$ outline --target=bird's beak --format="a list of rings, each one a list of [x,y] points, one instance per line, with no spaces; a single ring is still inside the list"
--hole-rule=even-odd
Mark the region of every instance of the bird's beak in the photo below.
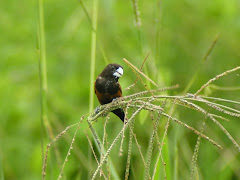
[[[117,69],[116,70],[113,75],[118,78],[120,78],[123,74],[123,69],[124,68],[120,67]]]

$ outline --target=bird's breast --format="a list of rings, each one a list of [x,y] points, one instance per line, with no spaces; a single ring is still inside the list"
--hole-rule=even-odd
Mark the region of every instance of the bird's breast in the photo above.
[[[101,104],[106,104],[112,102],[112,100],[118,97],[122,97],[122,92],[121,87],[119,83],[115,81],[107,80],[103,78],[97,78],[97,80],[95,82],[95,92],[100,103]]]
[[[119,87],[119,83],[113,80],[109,80],[104,78],[97,78],[96,82],[95,83],[95,87],[100,93],[115,94],[118,92]]]

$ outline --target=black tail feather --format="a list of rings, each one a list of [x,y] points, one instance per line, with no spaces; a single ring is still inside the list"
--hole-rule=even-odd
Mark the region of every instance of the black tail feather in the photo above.
[[[117,115],[124,123],[125,114],[122,108],[119,108],[112,111],[115,115]]]

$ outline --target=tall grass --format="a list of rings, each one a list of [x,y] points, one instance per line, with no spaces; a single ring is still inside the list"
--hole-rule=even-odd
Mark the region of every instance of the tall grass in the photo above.
[[[44,150],[45,128],[47,132],[47,136],[51,142],[54,138],[54,135],[53,130],[48,118],[47,107],[47,93],[48,89],[47,80],[47,72],[46,51],[45,39],[44,18],[44,11],[43,0],[38,0],[38,28],[37,32],[38,42],[39,64],[39,81],[40,93],[41,113],[41,139],[42,159],[42,168],[44,168]],[[61,159],[59,149],[55,146],[54,145],[54,150],[58,164],[58,165],[61,164]],[[44,180],[44,176],[43,174],[43,178]]]
[[[89,110],[90,112],[93,111],[94,107],[94,89],[95,73],[95,69],[96,53],[96,49],[97,31],[97,27],[98,9],[98,0],[94,0],[93,3],[93,8],[92,13],[93,11],[92,17],[93,15],[92,28],[93,28],[91,34],[91,52],[90,69],[90,89]]]
[[[47,114],[47,96],[46,98],[47,90],[47,77],[46,58],[46,54],[45,39],[44,20],[44,15],[43,0],[38,0],[38,35],[37,33],[38,41],[39,61],[39,83],[40,87],[41,103],[41,132],[42,132],[41,136],[42,156],[42,164],[44,161],[44,127],[49,127],[49,124]]]
[[[3,180],[4,180],[4,173],[2,163],[2,154],[0,154],[0,179]],[[0,151],[1,153],[1,148]]]
[[[91,52],[90,69],[90,83],[89,108],[89,112],[93,111],[94,105],[94,86],[95,70],[96,52],[96,46],[97,32],[97,28],[98,10],[98,0],[94,0],[93,3],[92,18],[93,16],[92,24],[91,41]],[[90,145],[88,147],[88,161],[90,162],[89,165],[89,170],[92,165],[92,151]],[[90,179],[91,175],[91,170],[88,174],[88,179]],[[91,137],[90,142],[91,144],[92,139]]]
[[[200,102],[212,109],[233,116],[239,117],[239,113],[236,109],[206,100],[207,98],[198,96],[199,93],[212,82],[223,76],[216,76],[207,83],[194,94],[189,94],[185,95],[189,90],[195,81],[200,70],[200,65],[183,91],[183,95],[174,96],[157,94],[158,91],[175,89],[175,86],[164,89],[154,90],[149,89],[151,83],[159,86],[155,82],[148,77],[148,73],[142,73],[142,67],[139,71],[132,63],[126,62],[131,66],[138,78],[147,90],[125,97],[118,101],[100,107],[100,111],[97,115],[94,111],[94,88],[96,56],[98,15],[98,0],[93,0],[92,21],[82,1],[81,2],[88,20],[91,24],[91,45],[90,68],[89,107],[88,109],[90,114],[86,115],[89,127],[85,132],[89,143],[88,154],[88,179],[97,179],[100,175],[104,178],[111,177],[118,179],[122,177],[114,166],[116,157],[111,158],[110,155],[116,148],[121,139],[120,152],[124,152],[123,147],[124,141],[128,141],[128,147],[125,172],[125,179],[130,179],[134,176],[141,177],[132,171],[132,151],[137,150],[143,164],[142,168],[145,179],[171,178],[178,179],[182,176],[179,175],[179,151],[177,137],[175,137],[176,141],[174,144],[174,153],[169,146],[168,132],[171,123],[175,123],[195,133],[198,137],[194,152],[192,157],[191,174],[192,179],[198,178],[197,163],[200,144],[200,140],[203,139],[208,141],[218,148],[222,148],[220,144],[204,134],[204,124],[200,130],[191,126],[186,123],[181,121],[174,117],[177,107],[184,107],[201,113],[212,120],[227,136],[239,150],[239,145],[231,135],[215,118],[225,119],[223,117],[209,112],[196,103],[195,101]],[[41,111],[42,133],[45,126],[51,140],[43,157],[43,178],[45,177],[48,155],[48,151],[67,131],[73,127],[78,126],[75,132],[66,156],[61,168],[58,179],[62,179],[64,174],[64,169],[69,160],[72,151],[74,142],[78,138],[77,133],[82,125],[85,115],[81,118],[80,122],[68,127],[54,139],[54,137],[51,126],[48,120],[47,111],[47,79],[46,54],[44,24],[43,1],[39,0],[38,47],[39,45],[39,70],[41,97]],[[104,127],[104,133],[102,140],[94,126],[98,118],[119,107],[125,108],[126,112],[130,117],[127,122],[113,139],[109,146],[107,139],[107,134],[106,129],[108,121],[106,120]],[[147,111],[152,121],[152,129],[147,149],[146,155],[140,146],[138,135],[134,131],[134,123],[137,116],[143,109]],[[137,30],[139,54],[143,55],[140,13],[137,0],[132,0],[133,10],[133,14],[135,19]],[[157,64],[157,59],[160,54],[159,45],[161,40],[159,32],[161,23],[157,20],[156,27],[155,56],[155,64]],[[218,39],[218,35],[208,50],[201,62],[202,65],[209,56]],[[159,125],[164,116],[167,118],[163,132],[159,133]],[[92,156],[94,156],[97,166],[94,172],[92,172],[93,160]],[[105,50],[101,47],[100,48],[106,62]],[[146,85],[141,76],[146,77],[148,81]],[[128,129],[129,135],[129,140],[124,136]],[[239,69],[238,67],[234,69],[223,73],[233,72]],[[90,129],[93,138],[87,134]],[[57,154],[57,150],[55,148],[56,157],[60,159]],[[233,102],[227,100],[228,104]],[[174,154],[174,159],[172,160],[172,154]],[[42,141],[42,151],[44,149]],[[132,109],[132,112],[127,110]],[[156,73],[155,77],[158,77]]]
[[[41,168],[43,162],[43,178],[50,179],[90,179],[100,164],[96,178],[135,179],[153,178],[182,179],[240,179],[239,169],[240,165],[239,152],[239,70],[232,69],[239,66],[239,3],[235,0],[207,1],[180,1],[176,0],[166,1],[141,1],[137,0],[125,1],[113,1],[109,0],[99,1],[96,9],[96,0],[67,1],[55,0],[47,1],[42,0],[34,1],[21,1],[21,8],[11,1],[1,1],[0,6],[1,45],[0,111],[1,116],[0,127],[0,150],[1,156],[0,179],[41,179]],[[93,110],[98,104],[93,91],[93,81],[106,63],[120,63],[124,68],[124,75],[120,80],[125,99],[117,104],[102,107],[101,113],[105,115],[114,107],[121,106],[125,109],[128,118],[133,121],[125,127],[111,112],[107,118],[98,116],[95,120]],[[143,74],[155,82],[159,88],[179,84],[179,88],[166,91],[152,91],[155,87]],[[132,72],[121,59],[127,58],[139,71]],[[123,127],[123,132],[111,150],[109,148]],[[134,117],[132,116],[143,104],[145,108]],[[94,29],[94,19],[97,19],[97,28]],[[214,38],[220,31],[222,36]],[[92,58],[95,64],[90,66]],[[171,111],[173,104],[176,111]],[[147,54],[146,62],[142,63]],[[136,93],[144,94],[139,97]],[[152,97],[155,101],[149,102]],[[79,120],[84,113],[85,117]]]
[[[106,178],[103,169],[104,164],[109,160],[111,151],[116,147],[118,141],[122,138],[124,138],[124,132],[129,126],[130,132],[134,138],[140,155],[143,162],[145,173],[145,179],[151,179],[150,167],[153,162],[152,158],[153,142],[157,140],[158,146],[158,157],[153,168],[152,180],[157,177],[170,178],[172,177],[172,168],[170,168],[170,158],[166,137],[167,136],[170,123],[172,121],[184,127],[198,135],[197,141],[192,159],[192,165],[191,178],[194,179],[199,177],[196,168],[200,144],[200,140],[204,139],[210,142],[215,146],[222,149],[221,145],[203,133],[203,131],[206,119],[199,131],[191,126],[173,117],[174,106],[177,104],[197,111],[201,113],[214,122],[217,127],[219,127],[228,138],[234,144],[240,153],[240,146],[231,135],[215,118],[222,118],[222,116],[210,113],[200,106],[192,102],[193,101],[197,100],[218,111],[233,116],[240,117],[240,113],[238,110],[231,108],[230,111],[226,110],[227,106],[221,106],[221,104],[211,102],[197,96],[190,94],[183,96],[176,96],[154,95],[153,93],[164,90],[175,88],[179,86],[173,86],[157,90],[148,90],[128,96],[126,96],[121,99],[108,104],[101,106],[98,113],[94,112],[88,116],[88,120],[89,126],[96,142],[99,148],[103,148],[102,143],[93,126],[97,119],[108,112],[120,107],[128,109],[130,107],[135,109],[128,119],[112,142],[107,151],[103,150],[97,150],[103,154],[101,154],[102,158],[99,162],[95,152],[95,151],[90,140],[91,150],[94,155],[98,165],[91,179],[96,179],[99,172]],[[150,141],[149,149],[147,159],[145,159],[137,139],[136,134],[134,134],[131,124],[134,120],[137,114],[144,109],[153,112],[159,113],[156,119],[152,116],[153,127],[154,127]],[[164,116],[168,118],[162,139],[159,138],[157,133],[158,129],[158,123],[161,116]],[[240,67],[235,68],[224,72],[211,79],[197,91],[197,93],[208,86],[211,82],[215,81],[225,75],[231,72],[237,71]],[[128,158],[126,166],[127,167],[126,172],[125,179],[128,179],[129,175],[130,163],[131,153],[128,151]],[[165,102],[172,104],[169,114],[165,113]],[[164,100],[163,105],[159,106],[151,103],[157,100],[160,101]],[[178,179],[177,171],[175,169],[174,178]],[[132,149],[131,146],[132,140],[130,139],[129,143],[129,148]],[[153,94],[150,96],[141,97],[146,94]],[[69,152],[64,163],[66,163],[70,152]],[[73,148],[71,144],[69,151]],[[74,134],[73,143],[76,137]],[[159,161],[162,161],[162,167]],[[162,152],[163,146],[165,150]],[[174,166],[178,167],[178,163]],[[233,101],[227,101],[231,103]],[[78,131],[78,128],[75,133]],[[59,135],[57,139],[59,139]]]

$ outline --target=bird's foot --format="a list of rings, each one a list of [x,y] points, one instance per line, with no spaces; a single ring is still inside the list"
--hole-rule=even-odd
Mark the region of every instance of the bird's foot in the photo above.
[[[97,114],[100,112],[100,108],[98,107],[94,109],[94,113]]]
[[[118,97],[116,98],[115,98],[111,101],[114,102],[120,100],[122,97]]]
[[[114,102],[119,99],[115,98],[111,101]]]
[[[101,113],[100,117],[101,116],[103,117],[107,116],[108,112],[107,113],[100,110],[100,107],[96,107],[94,110],[94,114],[97,115],[98,115],[98,113],[102,112]]]

